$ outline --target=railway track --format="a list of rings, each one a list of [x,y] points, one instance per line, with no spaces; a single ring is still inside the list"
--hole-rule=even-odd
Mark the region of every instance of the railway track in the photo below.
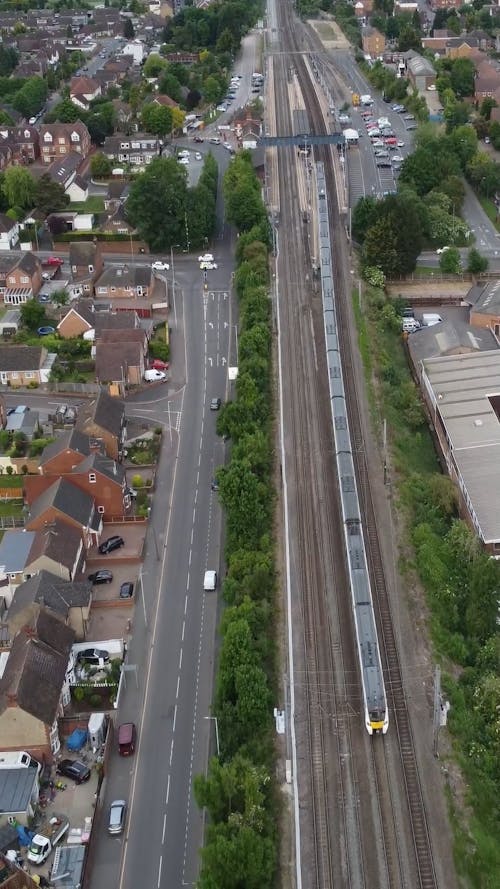
[[[366,457],[364,452],[363,429],[356,388],[356,378],[350,336],[349,292],[345,285],[345,272],[339,260],[334,271],[338,320],[342,334],[342,356],[346,386],[346,396],[360,499],[364,516],[365,539],[370,567],[378,632],[392,728],[397,734],[415,861],[415,869],[420,889],[434,889],[437,885],[432,851],[409,715],[403,686],[401,669],[392,620],[389,595],[385,578]],[[293,53],[293,62],[308,112],[312,132],[318,134],[326,132],[322,111],[304,59],[301,55],[305,48],[313,53],[316,47],[310,45],[310,35],[298,37],[291,6],[282,6],[284,20],[283,33],[289,50]],[[384,792],[384,810],[381,814],[384,853],[388,885],[397,889],[406,884],[407,874],[403,873],[398,830],[386,811],[392,806],[390,793]],[[338,210],[331,151],[327,146],[317,146],[315,156],[324,163],[328,188],[330,221],[333,240],[345,237]],[[385,748],[383,758],[377,750],[373,755],[377,785],[389,781]],[[306,639],[307,647],[315,642],[314,631],[308,630]],[[315,780],[318,798],[321,793],[321,781],[318,776]],[[314,729],[311,742],[313,746],[319,743]],[[318,842],[323,844],[326,835],[321,829]],[[322,889],[331,884],[326,882],[318,882]],[[374,739],[374,743],[384,745],[383,739]],[[317,768],[313,756],[313,770]],[[325,749],[323,738],[321,749]],[[323,784],[325,794],[328,788]]]

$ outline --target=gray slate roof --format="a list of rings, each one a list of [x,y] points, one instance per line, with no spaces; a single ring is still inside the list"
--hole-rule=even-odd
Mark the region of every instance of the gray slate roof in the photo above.
[[[123,401],[108,394],[105,389],[101,389],[97,398],[82,406],[77,422],[80,428],[84,428],[87,421],[92,420],[99,427],[109,432],[119,439],[121,435],[125,412],[124,403]]]
[[[31,531],[20,530],[6,530],[0,545],[0,567],[4,566],[6,573],[16,573],[24,570],[35,536],[35,532]]]
[[[32,503],[28,522],[40,516],[51,507],[70,517],[83,527],[89,527],[94,508],[94,502],[91,496],[64,479],[58,479]]]
[[[5,818],[10,814],[18,814],[26,811],[28,807],[36,783],[38,779],[36,769],[20,767],[22,768],[0,769],[0,810]]]
[[[27,607],[35,602],[48,608],[66,620],[70,607],[88,607],[92,594],[92,585],[89,581],[69,582],[46,570],[42,570],[17,587],[8,612],[8,624]]]
[[[43,362],[42,357],[44,352],[43,347],[19,345],[0,345],[0,371],[32,371],[40,368]]]
[[[77,474],[91,472],[93,471],[103,475],[111,481],[121,486],[125,475],[125,471],[122,464],[118,463],[112,459],[100,453],[92,453],[81,463],[72,469],[72,474]]]
[[[52,521],[49,527],[43,530],[36,531],[28,557],[27,568],[43,555],[70,570],[75,564],[82,542],[80,530],[61,520]]]
[[[61,433],[56,439],[45,447],[39,459],[39,465],[43,466],[50,460],[67,450],[71,450],[88,457],[90,453],[90,442],[89,437],[76,428]]]

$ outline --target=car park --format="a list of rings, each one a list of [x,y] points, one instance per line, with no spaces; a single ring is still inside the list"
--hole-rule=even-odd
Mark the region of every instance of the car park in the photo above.
[[[113,535],[101,543],[98,548],[100,554],[107,554],[111,552],[124,546],[124,540],[121,536],[117,535]]]
[[[111,803],[110,808],[108,822],[108,832],[112,835],[117,835],[123,833],[125,822],[127,805],[125,800],[116,800]]]
[[[124,599],[131,598],[134,593],[134,585],[131,581],[126,581],[121,584],[119,594],[119,598]]]
[[[220,409],[221,405],[221,399],[217,397],[211,399],[210,408],[211,411],[217,411]]]
[[[168,263],[160,261],[154,261],[151,266],[152,270],[157,271],[168,271],[170,267]]]
[[[111,571],[107,569],[100,569],[87,576],[89,581],[94,585],[98,585],[106,583],[111,583],[113,579],[113,575]]]
[[[85,764],[78,760],[64,759],[59,762],[56,768],[56,773],[65,777],[70,778],[75,781],[76,784],[80,784],[90,779],[90,768]]]

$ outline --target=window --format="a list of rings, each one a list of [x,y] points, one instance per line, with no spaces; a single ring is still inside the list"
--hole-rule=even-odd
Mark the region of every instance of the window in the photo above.
[[[89,273],[93,273],[94,271],[94,266],[90,264],[89,263],[88,269]]]
[[[34,377],[34,373],[32,372],[25,372],[24,376],[25,376],[26,379],[31,379]]]
[[[59,137],[58,140],[58,144],[61,145],[65,145],[65,138],[63,137]]]
[[[29,277],[25,276],[22,276],[20,280],[22,284],[28,284],[29,282]]]
[[[97,510],[100,515],[103,515],[105,510],[105,507],[103,506],[99,506],[98,505]]]
[[[53,141],[52,136],[50,133],[46,132],[44,135],[44,141],[50,143]],[[43,150],[49,150],[47,149],[43,148],[45,149]]]
[[[89,473],[89,482],[92,483],[96,483],[96,474],[94,473]]]
[[[18,372],[13,372],[15,371],[11,372],[11,379],[18,379],[19,376]]]
[[[71,141],[74,142],[79,142],[80,140],[78,133],[74,132],[71,135]]]
[[[16,284],[16,280],[15,276],[9,276],[8,281],[9,284]]]

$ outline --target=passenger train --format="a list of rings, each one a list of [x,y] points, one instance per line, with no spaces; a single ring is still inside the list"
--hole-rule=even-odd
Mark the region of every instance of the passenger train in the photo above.
[[[350,581],[350,589],[362,685],[365,727],[369,734],[386,733],[388,729],[388,715],[386,695],[379,648],[357,487],[348,420],[339,341],[333,277],[326,183],[323,163],[316,163],[317,197],[323,309],[332,420],[334,432],[336,460],[342,508],[344,538]]]

